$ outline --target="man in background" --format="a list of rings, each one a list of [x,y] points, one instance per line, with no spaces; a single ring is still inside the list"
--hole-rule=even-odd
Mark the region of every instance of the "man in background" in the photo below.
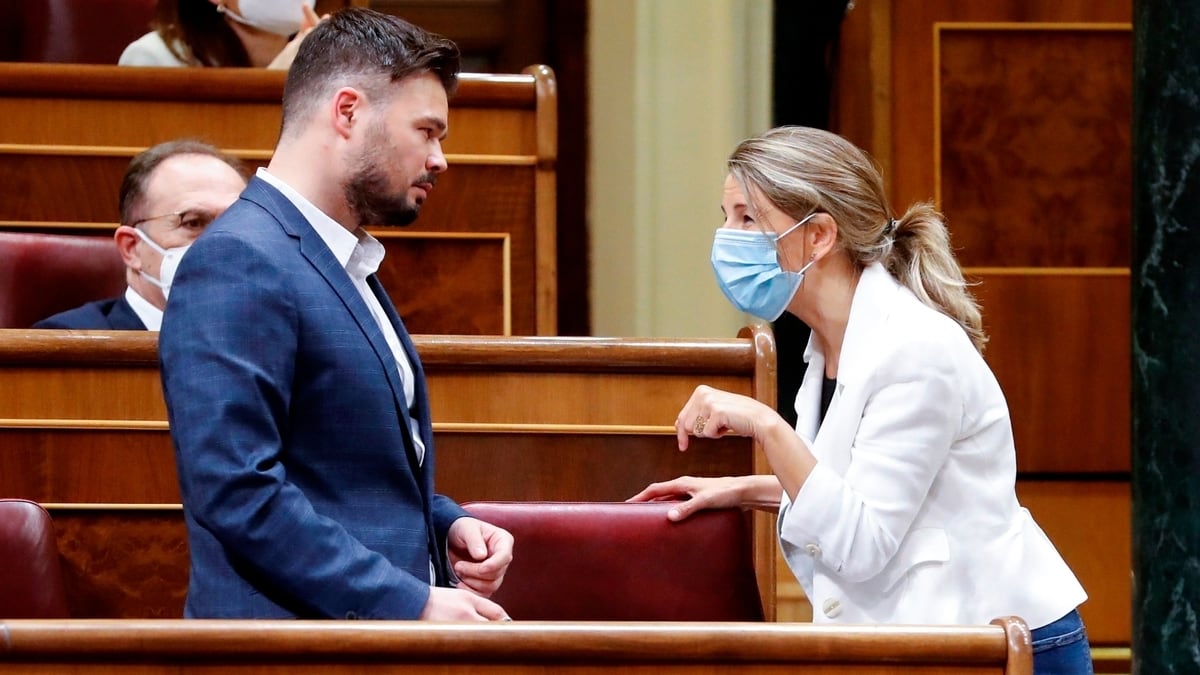
[[[456,45],[395,17],[364,9],[345,9],[318,24],[300,46],[284,87],[281,137],[268,167],[258,172],[238,201],[199,238],[182,264],[163,323],[158,349],[192,559],[185,616],[213,618],[316,618],[494,620],[507,618],[503,609],[486,598],[499,587],[513,554],[510,533],[471,517],[450,498],[434,493],[434,439],[424,374],[409,335],[375,274],[384,256],[384,248],[363,227],[410,224],[447,165],[441,146],[448,124],[448,96],[458,81],[459,55]]]
[[[114,234],[114,240],[126,268],[127,289],[122,296],[89,303],[39,321],[33,328],[119,330],[159,330],[174,272],[180,258],[205,227],[235,201],[247,184],[237,161],[208,144],[192,140],[178,140],[155,145],[133,158],[125,174],[119,194],[120,224]]]

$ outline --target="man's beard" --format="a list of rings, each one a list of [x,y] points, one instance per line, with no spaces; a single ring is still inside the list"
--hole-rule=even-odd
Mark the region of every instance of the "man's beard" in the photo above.
[[[367,148],[360,157],[353,173],[343,184],[343,191],[348,206],[355,215],[359,226],[405,226],[410,224],[418,217],[420,205],[409,200],[406,193],[412,184],[423,183],[435,184],[437,175],[429,173],[406,185],[397,193],[392,192],[388,175],[378,160],[379,155],[387,153],[395,154],[391,143],[382,129],[373,129],[368,139]]]

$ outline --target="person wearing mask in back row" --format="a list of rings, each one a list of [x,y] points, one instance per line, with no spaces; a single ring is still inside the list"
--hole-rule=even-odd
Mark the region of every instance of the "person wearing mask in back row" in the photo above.
[[[138,154],[131,162],[124,176],[119,195],[120,224],[114,233],[114,241],[125,266],[127,289],[122,296],[93,302],[53,315],[34,324],[33,329],[159,330],[174,273],[182,256],[207,225],[235,201],[246,184],[240,164],[211,145],[193,140],[177,140],[156,145]]]
[[[173,67],[264,67],[274,69],[288,69],[303,38],[320,21],[314,11],[315,0],[159,0],[152,31],[128,45],[118,60],[118,65]]]
[[[690,437],[752,436],[765,455],[773,474],[735,477],[684,477],[649,486],[630,501],[685,498],[667,513],[677,521],[701,509],[736,506],[778,511],[778,537],[786,562],[813,603],[815,623],[985,624],[998,617],[1019,616],[1031,627],[1035,675],[1091,673],[1088,639],[1077,607],[1088,597],[1070,568],[1015,495],[1016,455],[1009,411],[999,384],[981,354],[986,341],[979,311],[952,251],[944,218],[930,204],[918,203],[896,218],[889,205],[881,176],[869,156],[838,135],[811,128],[781,127],[740,143],[728,161],[722,202],[725,224],[715,232],[711,260],[720,288],[735,307],[768,322],[789,311],[811,327],[805,376],[795,401],[798,420],[794,430],[774,409],[754,399],[701,385],[674,420],[680,450],[687,450]]]
[[[460,55],[455,44],[393,16],[351,7],[332,13],[302,43],[284,85],[280,138],[268,166],[257,173],[237,202],[198,239],[180,266],[159,339],[162,377],[191,556],[185,616],[196,618],[280,618],[502,620],[508,615],[488,597],[499,587],[513,557],[513,537],[509,532],[477,519],[434,488],[434,439],[425,376],[410,336],[376,275],[386,251],[365,227],[397,227],[413,223],[448,163],[441,147],[449,126],[449,99],[458,81]]]

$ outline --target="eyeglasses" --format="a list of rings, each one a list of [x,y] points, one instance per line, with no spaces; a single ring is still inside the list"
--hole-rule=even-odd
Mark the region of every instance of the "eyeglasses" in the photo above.
[[[146,222],[164,219],[172,219],[171,229],[182,227],[189,229],[203,230],[220,214],[212,212],[185,210],[144,218],[132,223],[131,227],[137,227]]]

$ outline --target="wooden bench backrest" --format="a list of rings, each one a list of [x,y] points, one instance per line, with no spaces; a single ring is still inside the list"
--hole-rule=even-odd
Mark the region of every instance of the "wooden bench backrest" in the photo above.
[[[372,228],[389,252],[379,275],[412,332],[493,335],[554,335],[557,331],[555,239],[556,83],[551,69],[534,65],[519,75],[464,74],[450,108],[450,135],[444,146],[451,169],[443,176],[417,222],[407,228]],[[118,186],[131,157],[153,144],[182,137],[201,138],[244,160],[250,169],[267,164],[277,139],[284,73],[244,69],[172,69],[15,63],[0,63],[0,229],[68,233],[90,233],[109,238],[116,222]]]
[[[664,340],[528,337],[414,336],[429,382],[437,455],[437,490],[459,501],[622,501],[652,482],[683,475],[732,475],[768,471],[761,454],[747,438],[698,441],[686,454],[677,450],[672,421],[696,385],[704,383],[752,396],[774,406],[774,342],[768,330],[755,328],[736,339]],[[174,461],[159,378],[155,333],[0,330],[0,455],[0,496],[27,498],[44,504],[54,517],[73,617],[120,618],[180,617],[187,578],[187,554]],[[768,617],[774,617],[774,535],[769,515],[755,514],[755,569]]]

